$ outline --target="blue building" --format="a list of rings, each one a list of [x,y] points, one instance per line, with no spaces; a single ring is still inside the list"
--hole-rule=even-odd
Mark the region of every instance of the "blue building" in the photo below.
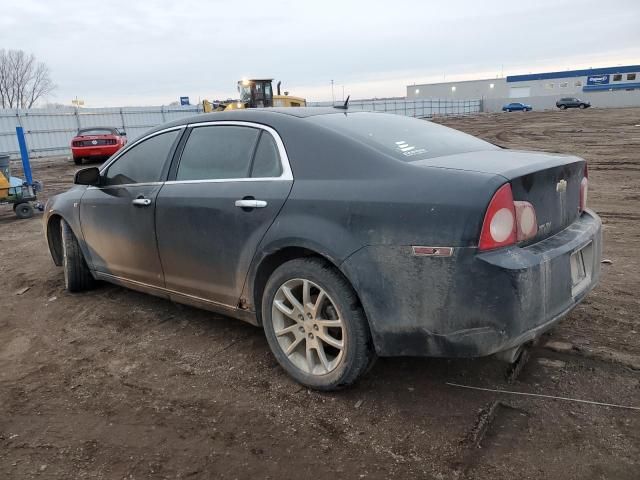
[[[611,107],[640,106],[640,65],[623,66],[515,75],[500,78],[426,84],[407,86],[407,98],[474,99],[483,99],[487,111],[499,110],[502,104],[511,101],[521,101],[530,104],[536,109],[555,108],[556,99],[567,97],[577,97],[590,102],[595,107]]]

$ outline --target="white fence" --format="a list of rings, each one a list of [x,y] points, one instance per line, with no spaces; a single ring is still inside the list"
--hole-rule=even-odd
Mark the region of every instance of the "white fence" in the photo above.
[[[427,118],[440,115],[463,115],[477,113],[482,111],[482,100],[472,100],[408,99],[383,99],[379,100],[350,100],[348,104],[349,110],[355,110],[385,112],[414,117],[423,118]],[[332,102],[315,102],[308,105],[313,106],[330,106],[334,105]],[[343,101],[336,101],[335,105],[342,105]]]
[[[34,157],[62,155],[70,155],[69,143],[79,128],[104,126],[121,128],[125,130],[130,141],[157,125],[173,120],[195,115],[202,112],[201,106],[169,107],[155,107],[87,108],[23,109],[0,109],[0,154],[8,154],[15,158],[19,156],[19,151],[15,129],[16,126],[23,126],[30,155]],[[392,113],[415,117],[430,117],[438,115],[460,115],[476,113],[482,110],[482,100],[477,100],[389,99],[385,100],[355,100],[349,102],[349,110],[376,111]],[[331,102],[310,103],[310,106],[332,106]]]
[[[200,106],[164,107],[87,108],[25,109],[0,109],[0,154],[8,154],[15,158],[19,153],[15,127],[23,126],[30,155],[34,157],[70,154],[69,144],[79,128],[105,126],[122,128],[127,134],[128,139],[132,140],[151,128],[162,123],[197,114],[203,112]]]

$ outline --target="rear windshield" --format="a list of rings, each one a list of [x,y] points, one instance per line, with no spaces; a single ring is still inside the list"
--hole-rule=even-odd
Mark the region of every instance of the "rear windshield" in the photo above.
[[[353,137],[404,162],[409,162],[436,157],[475,151],[500,149],[494,145],[456,130],[427,121],[398,115],[355,112],[312,116],[307,119],[312,122],[329,128],[339,133]]]
[[[103,128],[91,128],[89,129],[83,129],[79,130],[78,135],[105,135],[116,134],[116,133],[115,129]]]

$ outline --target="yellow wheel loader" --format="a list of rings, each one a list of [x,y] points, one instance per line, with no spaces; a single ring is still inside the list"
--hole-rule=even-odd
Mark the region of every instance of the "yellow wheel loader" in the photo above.
[[[252,108],[275,107],[297,107],[306,106],[306,100],[300,97],[290,96],[287,91],[281,96],[280,88],[281,82],[277,82],[277,94],[273,95],[272,83],[273,79],[244,79],[238,82],[238,90],[240,94],[240,99],[236,100],[230,100],[218,103],[213,103],[206,100],[203,101],[203,108],[205,112]]]

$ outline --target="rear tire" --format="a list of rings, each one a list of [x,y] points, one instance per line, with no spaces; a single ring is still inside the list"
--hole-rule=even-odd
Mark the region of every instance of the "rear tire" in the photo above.
[[[33,217],[34,213],[33,207],[28,203],[19,203],[14,206],[14,211],[16,215],[19,219],[27,219]]]
[[[561,105],[558,107],[562,110],[565,110],[567,108],[566,105]]]
[[[89,270],[76,237],[66,221],[61,220],[61,230],[63,253],[63,264],[65,287],[69,292],[78,292],[90,289],[94,286],[95,282],[94,278]]]
[[[284,263],[274,271],[267,283],[262,300],[262,318],[266,337],[274,356],[287,373],[298,382],[309,388],[325,391],[335,390],[352,384],[370,368],[376,358],[366,317],[355,292],[344,276],[326,261],[316,258],[300,258]]]
[[[586,107],[586,105],[584,104],[580,104],[579,107],[581,109],[585,109]]]

